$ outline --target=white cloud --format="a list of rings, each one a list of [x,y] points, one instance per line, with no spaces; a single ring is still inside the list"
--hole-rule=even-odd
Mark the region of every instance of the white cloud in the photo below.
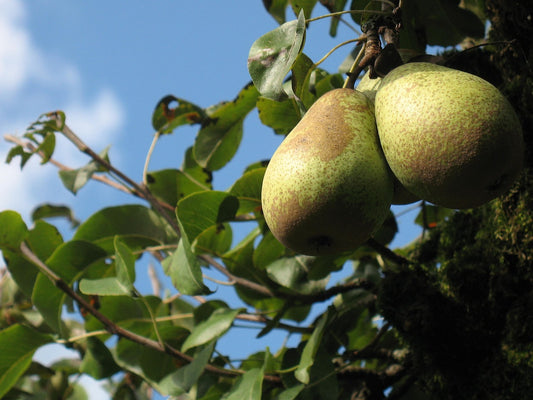
[[[19,136],[24,133],[26,127],[44,112],[60,109],[65,111],[68,125],[91,146],[98,151],[115,140],[123,125],[125,112],[119,99],[110,88],[103,87],[90,90],[94,94],[88,95],[84,89],[82,72],[66,58],[37,47],[28,27],[26,3],[21,0],[0,0],[0,136],[0,210],[13,209],[20,212],[26,220],[32,208],[46,199],[54,198],[56,202],[71,200],[70,194],[61,187],[55,167],[39,165],[37,158],[31,160],[21,173],[18,159],[13,160],[9,166],[3,162],[12,145],[3,139],[3,134],[13,134]],[[58,143],[54,157],[72,167],[76,167],[85,162],[84,158],[72,144],[58,138]],[[121,156],[113,153],[114,161]]]

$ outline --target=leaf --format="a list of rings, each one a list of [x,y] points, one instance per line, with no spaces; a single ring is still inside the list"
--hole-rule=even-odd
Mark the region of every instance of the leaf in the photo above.
[[[258,244],[253,254],[253,263],[255,267],[261,270],[265,270],[267,266],[275,261],[287,253],[286,247],[277,240],[269,230],[263,234],[262,240]]]
[[[337,30],[340,19],[340,17],[332,17],[331,20],[330,28],[329,33],[331,37],[335,37],[337,33]],[[328,8],[330,12],[335,12],[344,10],[347,0],[337,0],[335,1],[334,2],[334,6],[332,10]]]
[[[311,78],[317,74],[317,70],[314,65],[313,61],[306,55],[304,53],[300,53],[296,59],[291,69],[292,73],[291,82],[293,92],[303,103],[306,109],[307,109],[313,104],[316,99],[316,94],[314,94],[312,89]]]
[[[111,377],[111,376],[120,371],[120,368],[115,362],[111,353],[106,345],[99,339],[95,337],[88,337],[86,340],[86,351],[83,357],[83,359],[79,368],[79,372],[87,374],[98,380]]]
[[[89,242],[79,241],[70,241],[59,246],[44,263],[65,282],[69,286],[73,284],[83,273],[86,268],[99,261],[104,262],[106,254],[101,248]],[[62,325],[61,314],[63,305],[68,296],[54,285],[47,276],[38,275],[33,289],[32,298],[34,304],[41,314],[48,325],[57,332],[62,332],[64,328]]]
[[[28,229],[21,216],[16,212],[11,210],[8,210],[0,212],[0,249],[5,249],[18,252],[21,244],[24,241],[28,234]]]
[[[4,396],[17,382],[27,369],[30,366],[34,352],[40,347],[53,341],[50,336],[38,332],[26,326],[17,324],[4,329],[0,330],[0,398]]]
[[[116,236],[114,241],[115,253],[115,263],[116,269],[117,279],[123,287],[127,288],[129,292],[133,291],[134,287],[133,285],[135,281],[135,258],[130,249],[123,243],[118,239],[118,236]]]
[[[239,205],[238,199],[234,196],[228,193],[219,191],[204,191],[194,193],[184,198],[178,202],[176,213],[178,220],[182,226],[181,231],[182,235],[187,236],[189,243],[193,243],[196,238],[203,232],[212,226],[232,220],[234,217]]]
[[[266,269],[269,277],[274,281],[284,287],[301,294],[311,294],[325,289],[325,288],[330,276],[327,276],[320,280],[311,280],[308,276],[308,271],[300,258],[296,257],[284,257],[286,258],[281,258],[268,265]]]
[[[276,21],[280,24],[283,24],[285,21],[286,9],[290,0],[264,0],[263,3],[265,7],[269,14],[273,16]]]
[[[231,309],[223,308],[214,311],[208,319],[202,322],[194,328],[190,335],[186,339],[182,346],[182,351],[185,352],[189,349],[207,343],[220,337],[230,328],[236,316],[243,311],[240,309]]]
[[[252,212],[259,212],[261,207],[261,191],[263,178],[266,168],[256,168],[243,174],[231,187],[228,192],[239,200],[239,207],[236,213],[237,215],[246,214]]]
[[[59,175],[62,182],[65,187],[75,195],[91,178],[94,173],[103,171],[102,166],[95,161],[91,161],[86,165],[78,169],[72,170],[60,170]],[[100,157],[108,161],[108,155],[107,155],[109,148],[105,148],[103,152],[100,153]]]
[[[189,392],[194,385],[195,385],[202,374],[206,365],[208,363],[213,352],[215,343],[213,342],[197,352],[194,356],[193,361],[189,364],[182,367],[173,373],[164,378],[160,383],[160,385],[170,396],[177,396]]]
[[[63,241],[61,236],[56,227],[42,220],[35,221],[34,227],[30,230],[26,239],[28,246],[41,260],[47,259],[52,253]],[[33,289],[38,272],[37,268],[21,254],[3,249],[3,255],[10,273],[17,285],[28,298],[31,298]]]
[[[191,249],[191,245],[185,235],[179,241],[177,250],[170,256],[165,259],[162,264],[166,275],[170,277],[173,284],[180,293],[187,295],[194,295],[207,294],[211,292],[208,287],[203,284],[201,266],[196,256]]]
[[[72,229],[80,225],[80,221],[76,219],[72,210],[67,206],[62,205],[46,204],[42,204],[34,209],[32,212],[31,217],[34,222],[40,219],[55,218],[62,217],[60,218],[65,218],[70,222]]]
[[[381,12],[381,2],[372,0],[352,0],[350,8],[353,11],[359,11],[363,10],[367,12],[361,13],[351,13],[350,16],[357,24],[361,26],[365,23],[370,19],[371,19],[374,14],[371,13],[371,11],[377,11]]]
[[[328,311],[320,317],[317,325],[313,331],[310,338],[306,343],[301,356],[300,362],[294,374],[297,379],[304,384],[308,384],[310,380],[309,370],[314,363],[316,355],[320,346],[321,342],[329,316]]]
[[[305,385],[304,384],[300,384],[286,389],[283,392],[279,393],[275,400],[293,400],[302,392],[305,387]]]
[[[135,250],[146,246],[162,244],[175,243],[177,239],[175,232],[172,229],[159,215],[149,208],[139,205],[122,205],[101,209],[88,218],[85,222],[80,225],[74,235],[74,240],[84,240],[93,242],[103,248],[111,255],[114,251],[114,239],[117,234],[121,239],[130,249]]]
[[[289,98],[279,101],[274,100],[264,97],[259,97],[257,103],[259,117],[263,125],[271,127],[277,135],[287,135],[296,125],[300,121],[301,117],[299,109],[294,100]]]
[[[87,295],[110,296],[117,296],[130,295],[132,294],[130,286],[125,286],[118,278],[114,277],[104,277],[106,278],[94,279],[83,279],[80,281],[79,288],[82,293]]]
[[[170,134],[176,128],[182,125],[188,124],[190,125],[202,122],[206,117],[204,110],[200,107],[183,99],[171,95],[167,95],[158,102],[152,116],[152,125],[155,130],[163,134]],[[178,104],[174,107],[168,107],[174,103]]]
[[[256,87],[261,95],[272,100],[282,100],[288,96],[283,87],[283,83],[293,64],[303,48],[305,37],[305,19],[304,12],[301,11],[297,20],[287,22],[275,29],[262,36],[254,42],[250,50],[248,58],[248,70]]]
[[[174,207],[180,199],[195,192],[209,190],[211,186],[205,182],[198,181],[188,174],[180,170],[174,169],[164,169],[166,170],[154,171],[147,174],[148,188],[153,195]]]
[[[257,98],[259,94],[257,90],[253,85],[249,84],[240,91],[236,99],[230,102],[223,103],[212,109],[207,109],[208,118],[204,123],[197,136],[193,148],[194,157],[200,166],[210,171],[219,170],[229,162],[235,154],[240,144],[242,138],[243,124],[244,119],[249,112],[255,107]]]
[[[291,5],[295,16],[299,15],[301,11],[303,11],[306,18],[310,18],[312,13],[312,11],[318,0],[300,0],[296,1],[291,1]]]
[[[225,400],[240,400],[244,399],[251,400],[261,400],[262,396],[262,384],[264,376],[265,368],[269,361],[270,357],[268,350],[262,368],[252,368],[240,377],[237,380]]]
[[[228,251],[231,247],[233,235],[231,225],[228,223],[222,223],[220,224],[214,225],[201,233],[195,240],[193,247],[196,254],[209,253],[218,256]]]

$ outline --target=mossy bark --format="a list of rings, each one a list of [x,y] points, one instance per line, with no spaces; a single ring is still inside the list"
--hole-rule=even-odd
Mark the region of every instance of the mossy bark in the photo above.
[[[477,209],[459,212],[429,232],[425,241],[412,249],[408,258],[417,260],[414,265],[387,272],[379,297],[381,312],[398,330],[402,339],[411,349],[412,366],[410,373],[418,387],[424,390],[430,399],[476,399],[519,400],[530,398],[533,391],[533,90],[533,1],[486,0],[486,13],[491,23],[490,40],[501,43],[481,50],[469,51],[454,59],[455,66],[480,75],[497,85],[510,101],[520,117],[527,149],[525,167],[520,179],[507,195]]]

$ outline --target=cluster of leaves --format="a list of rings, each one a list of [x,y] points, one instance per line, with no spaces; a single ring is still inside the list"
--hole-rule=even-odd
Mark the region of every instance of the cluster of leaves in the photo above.
[[[129,204],[101,209],[83,222],[76,221],[68,207],[41,205],[35,210],[30,228],[15,211],[0,212],[0,245],[9,273],[3,272],[0,283],[0,396],[26,398],[36,393],[53,398],[87,398],[76,378],[83,374],[108,381],[114,398],[146,398],[149,386],[162,394],[184,399],[380,399],[386,397],[407,400],[425,398],[414,384],[423,362],[410,353],[422,341],[409,339],[409,324],[423,324],[424,313],[411,314],[422,302],[401,309],[402,303],[394,303],[410,290],[399,288],[396,277],[405,276],[422,298],[436,298],[435,282],[406,274],[408,261],[387,248],[398,230],[393,214],[374,238],[355,252],[336,257],[311,257],[295,254],[281,245],[270,233],[261,214],[260,190],[265,168],[263,161],[245,167],[242,176],[226,191],[212,190],[212,172],[220,170],[234,157],[243,137],[243,121],[256,108],[262,123],[278,134],[287,135],[310,105],[325,92],[343,85],[343,75],[322,70],[303,52],[308,18],[318,1],[265,0],[266,9],[281,25],[257,40],[251,48],[248,66],[253,83],[241,89],[234,100],[205,108],[174,96],[166,96],[157,104],[152,119],[156,139],[186,125],[199,125],[194,145],[186,150],[181,167],[146,172],[140,185],[113,167],[106,149],[98,155],[69,129],[61,112],[42,115],[7,156],[8,163],[19,156],[23,167],[34,154],[60,167],[60,177],[66,188],[76,194],[90,179],[97,179],[146,200],[147,205]],[[426,45],[451,46],[470,36],[484,36],[483,1],[463,1],[463,8],[454,0],[404,1],[401,46],[415,53],[425,51]],[[259,339],[275,329],[301,338],[297,346],[282,345],[274,354],[267,348],[238,363],[217,349],[217,340],[230,333],[238,320],[256,324]],[[139,293],[136,266],[144,258],[155,259],[172,284],[165,295]],[[56,134],[62,134],[92,159],[87,165],[73,170],[53,160]],[[361,25],[371,13],[382,12],[382,2],[353,0],[348,6],[346,1],[320,1],[331,12],[350,10],[353,21]],[[31,361],[35,350],[49,343],[59,343],[78,352],[79,357],[44,366]],[[214,272],[225,277],[242,303],[233,308],[212,293],[216,286],[205,282]],[[453,212],[423,204],[416,220],[424,229],[440,226]],[[47,219],[58,216],[67,217],[76,231],[68,241]],[[233,244],[233,228],[241,221],[252,221],[253,227],[242,241]],[[431,253],[431,261],[423,265],[423,277],[438,270],[437,256]],[[345,267],[348,271],[342,281],[329,283],[330,274]],[[427,254],[419,249],[404,249],[406,257],[427,258]],[[341,14],[332,18],[330,33],[336,36]],[[297,18],[285,22],[289,4]],[[380,319],[383,313],[394,325]]]

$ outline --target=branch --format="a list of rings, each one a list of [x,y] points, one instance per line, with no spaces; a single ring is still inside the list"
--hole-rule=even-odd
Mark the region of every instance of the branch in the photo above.
[[[262,294],[268,297],[275,297],[275,293],[266,287],[249,280],[234,275],[209,255],[204,254],[198,257],[202,259],[212,266],[228,278],[230,282],[232,282],[240,286],[245,287],[252,290]]]
[[[133,194],[139,196],[139,194],[132,191],[125,186],[106,177],[106,176],[94,174],[90,178],[99,181],[118,190],[122,191],[129,194]],[[37,148],[31,143],[27,141],[22,140],[12,135],[7,134],[3,136],[7,142],[11,142],[29,150],[37,154],[42,158],[44,158],[44,153],[41,151],[37,151]],[[62,171],[72,171],[73,169],[63,164],[52,158],[50,158],[48,162],[55,166]]]
[[[80,308],[84,309],[102,323],[107,331],[111,334],[119,336],[141,345],[169,355],[188,363],[192,362],[194,358],[176,349],[165,343],[161,343],[137,334],[121,327],[116,324],[94,307],[80,295],[73,290],[70,286],[33,253],[31,249],[23,242],[20,246],[21,253],[40,270],[43,274],[47,276],[56,287],[65,293],[79,304]],[[242,375],[245,371],[237,370],[230,370],[207,364],[205,370],[221,376],[232,377],[236,377]],[[264,379],[272,383],[280,384],[281,380],[278,376],[272,375],[265,375]]]
[[[179,234],[179,228],[175,219],[167,213],[167,210],[158,199],[156,199],[146,187],[140,185],[112,165],[106,160],[101,157],[96,153],[73,132],[68,125],[64,124],[60,132],[82,152],[88,155],[96,162],[115,175],[129,186],[141,197],[148,201],[152,207],[158,211],[165,220],[172,226],[175,231]],[[50,113],[49,115],[51,119],[55,120],[59,127],[62,123],[57,113]]]
[[[367,240],[366,244],[382,256],[387,259],[401,266],[412,264],[412,261],[396,253],[390,249],[373,238]]]

